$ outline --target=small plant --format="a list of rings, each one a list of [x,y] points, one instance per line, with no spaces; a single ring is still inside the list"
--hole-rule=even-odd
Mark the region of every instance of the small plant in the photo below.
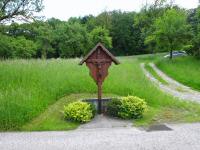
[[[97,111],[95,105],[92,103],[88,103],[90,106],[92,111],[93,117],[95,116]]]
[[[126,96],[128,97],[124,97],[120,100],[121,102],[121,103],[118,114],[119,116],[120,117],[124,119],[137,119],[142,117],[147,107],[147,106],[146,102],[142,99],[138,97],[134,96]]]
[[[112,100],[108,102],[107,105],[107,114],[110,116],[115,117],[119,117],[118,113],[120,108],[121,102],[119,98],[113,98],[115,99],[110,99]]]
[[[94,113],[94,109],[91,104],[85,102],[77,101],[78,102],[74,102],[69,104],[65,106],[64,107],[64,115],[67,120],[69,120],[82,123],[88,122],[94,117],[92,116],[96,113]]]

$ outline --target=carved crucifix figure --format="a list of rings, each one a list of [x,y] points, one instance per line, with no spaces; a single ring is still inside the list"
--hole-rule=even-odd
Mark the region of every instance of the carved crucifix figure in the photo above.
[[[90,74],[92,78],[93,78],[96,83],[98,87],[98,112],[101,113],[102,113],[102,104],[101,100],[102,96],[102,85],[104,80],[108,74],[108,69],[113,61],[115,64],[119,64],[119,62],[100,42],[80,63],[81,66],[85,61],[87,66],[90,70]]]

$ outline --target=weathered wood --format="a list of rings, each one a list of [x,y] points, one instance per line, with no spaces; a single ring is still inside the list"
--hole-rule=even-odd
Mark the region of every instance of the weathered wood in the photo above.
[[[90,53],[83,58],[83,60],[78,64],[82,65],[85,62],[87,66],[90,70],[90,76],[93,78],[97,85],[98,89],[98,112],[101,113],[102,106],[101,102],[102,94],[102,86],[103,82],[108,75],[108,69],[111,65],[113,61],[117,66],[119,63],[119,62],[104,46],[100,43],[98,43],[93,50],[89,52]]]

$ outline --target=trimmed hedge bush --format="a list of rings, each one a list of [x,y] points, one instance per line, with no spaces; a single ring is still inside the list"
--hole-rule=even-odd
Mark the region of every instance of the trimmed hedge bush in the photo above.
[[[121,103],[120,99],[116,98],[113,99],[107,103],[107,113],[109,116],[118,117],[119,117],[118,113],[121,105]]]
[[[78,102],[74,102],[69,104],[65,106],[64,107],[64,115],[67,120],[83,123],[88,122],[94,117],[95,112],[94,107],[90,104],[85,102],[77,101]]]
[[[138,97],[134,96],[126,96],[128,97],[124,97],[117,99],[112,99],[109,103],[108,101],[107,107],[107,111],[108,115],[115,117],[119,117],[125,119],[137,119],[142,117],[147,107],[147,106],[146,102],[142,99]]]
[[[121,100],[121,104],[120,109],[118,114],[121,118],[126,119],[135,119],[142,118],[143,114],[145,111],[147,107],[147,106],[146,102],[142,99],[138,97],[134,96],[126,96],[128,97],[123,97]]]

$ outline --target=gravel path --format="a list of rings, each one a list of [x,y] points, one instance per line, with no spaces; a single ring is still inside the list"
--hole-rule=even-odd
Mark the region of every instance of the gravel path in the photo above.
[[[118,119],[112,118],[102,115],[97,115],[92,121],[86,124],[81,125],[79,128],[80,129],[91,129],[106,128],[110,128],[125,127],[132,127],[133,125],[133,121],[125,120]]]
[[[150,65],[156,72],[161,78],[168,82],[168,84],[167,85],[163,84],[153,77],[145,68],[143,63],[142,62],[141,66],[147,77],[154,82],[160,87],[160,89],[180,99],[185,100],[194,101],[200,103],[200,92],[195,91],[191,89],[191,88],[184,85],[174,80],[165,74],[154,65],[156,64],[150,63]]]
[[[174,130],[170,131],[160,131],[148,132],[144,130],[135,128],[125,127],[119,128],[106,128],[84,129],[78,129],[73,131],[59,132],[31,132],[9,133],[0,133],[0,150],[200,150],[200,123],[195,124],[169,125],[167,126]]]

